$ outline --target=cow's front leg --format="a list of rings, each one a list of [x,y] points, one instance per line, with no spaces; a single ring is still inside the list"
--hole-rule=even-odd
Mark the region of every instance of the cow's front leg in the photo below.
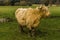
[[[35,36],[35,28],[31,27],[31,29],[29,29],[29,34],[31,37]]]
[[[23,33],[24,32],[23,27],[22,25],[19,25],[20,32]]]
[[[36,31],[34,27],[32,27],[32,29],[31,33],[32,37],[33,37],[37,36],[35,34],[36,32],[34,31]]]

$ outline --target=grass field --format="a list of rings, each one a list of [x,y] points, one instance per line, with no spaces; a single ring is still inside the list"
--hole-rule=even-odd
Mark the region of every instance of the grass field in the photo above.
[[[23,7],[21,6],[0,6],[0,18],[3,17],[10,17],[14,19],[14,21],[12,22],[0,23],[0,40],[34,40],[34,38],[28,37],[28,35],[26,34],[21,34],[19,31],[18,23],[16,22],[15,15],[14,14],[16,9],[20,7]],[[60,40],[60,7],[50,7],[49,9],[51,13],[52,18],[48,18],[44,19],[41,20],[41,23],[37,29],[42,32],[38,32],[36,38],[35,39],[38,40]],[[29,7],[27,6],[22,6],[25,7]],[[34,8],[36,6],[31,7]],[[57,17],[54,17],[55,16]]]

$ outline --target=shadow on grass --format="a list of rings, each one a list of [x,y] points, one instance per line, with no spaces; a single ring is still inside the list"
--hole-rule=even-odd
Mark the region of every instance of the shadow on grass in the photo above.
[[[37,37],[43,37],[48,35],[48,32],[44,31],[36,30],[35,33],[35,37],[39,36]],[[25,29],[23,33],[21,31],[19,27],[19,33],[22,35],[28,35],[28,31],[27,30],[29,29]]]
[[[14,39],[18,39],[18,37],[24,40],[24,39],[29,40],[37,40],[37,38],[45,38],[49,36],[53,36],[52,35],[54,36],[59,33],[60,33],[60,29],[56,30],[47,30],[49,29],[42,31],[38,29],[37,28],[36,33],[35,35],[37,36],[33,37],[28,37],[29,35],[25,33],[22,33],[18,31],[16,31],[16,34],[14,35],[16,35]],[[26,32],[27,32],[27,31],[26,30]]]
[[[60,18],[60,16],[50,16],[47,18]]]
[[[43,37],[48,35],[48,32],[44,32],[39,30],[36,30],[36,36]]]

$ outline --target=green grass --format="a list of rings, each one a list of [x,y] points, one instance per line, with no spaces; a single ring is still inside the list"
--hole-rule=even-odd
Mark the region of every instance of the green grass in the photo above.
[[[60,40],[60,18],[45,18],[47,19],[43,19],[42,18],[41,23],[37,29],[43,33],[38,32],[38,34],[35,39],[37,40]],[[17,24],[16,20],[12,21],[14,22],[1,23],[0,24],[0,40],[34,40],[34,38],[28,37],[28,35],[26,34],[21,34],[19,31],[18,22]],[[28,6],[0,6],[0,18],[3,17],[10,17],[14,19],[15,19],[15,10],[18,8],[23,7],[30,7]],[[51,16],[60,16],[60,7],[50,7],[49,9],[51,13]],[[33,9],[35,6],[32,6]]]

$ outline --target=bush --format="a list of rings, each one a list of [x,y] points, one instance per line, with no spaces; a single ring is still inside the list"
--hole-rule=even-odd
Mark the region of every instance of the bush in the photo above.
[[[3,6],[4,5],[4,1],[0,1],[0,5]]]
[[[27,3],[28,6],[32,6],[32,3],[30,2]]]
[[[6,1],[1,0],[3,1],[0,1],[0,5],[3,5],[1,6],[5,5],[9,5],[10,1],[9,3],[9,0],[4,0]]]
[[[25,1],[20,1],[20,5],[22,6],[26,6],[27,4],[27,2]]]
[[[17,2],[16,1],[15,6],[19,6],[20,4],[21,3]]]
[[[44,3],[46,7],[47,6],[49,5],[49,0],[48,0]]]

